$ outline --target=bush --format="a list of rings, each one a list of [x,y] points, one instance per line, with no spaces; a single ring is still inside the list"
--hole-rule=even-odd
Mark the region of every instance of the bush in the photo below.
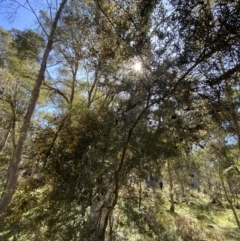
[[[188,219],[184,217],[178,217],[177,219],[176,217],[177,228],[179,236],[181,237],[183,241],[199,241],[206,240],[206,236],[198,222],[197,222],[192,219]]]

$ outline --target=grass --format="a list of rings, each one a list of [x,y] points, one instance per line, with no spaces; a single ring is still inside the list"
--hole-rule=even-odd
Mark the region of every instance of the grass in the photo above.
[[[124,223],[120,230],[128,240],[137,240],[144,239],[142,240],[167,241],[235,241],[240,240],[240,233],[238,229],[231,209],[227,208],[227,205],[212,205],[209,197],[205,194],[192,191],[186,201],[182,202],[177,202],[175,206],[175,213],[173,214],[169,212],[170,205],[168,193],[158,191],[153,195],[151,191],[146,199],[142,201],[142,206],[144,206],[144,216],[146,221],[145,226],[140,229],[133,228],[134,222],[138,222],[133,219],[130,221],[131,225]],[[151,229],[158,229],[153,225],[158,225],[159,233],[154,232],[152,237],[148,236]],[[120,210],[118,214],[124,218],[124,214]],[[135,213],[140,212],[135,205],[135,207]],[[236,211],[240,214],[239,210]],[[152,222],[150,224],[146,222]]]
[[[175,213],[170,213],[169,210],[170,207],[169,196],[167,192],[158,190],[154,193],[153,191],[146,188],[142,188],[142,195],[141,204],[139,208],[139,191],[137,187],[133,187],[121,191],[118,204],[115,209],[113,214],[114,224],[113,230],[120,240],[138,241],[142,240],[147,241],[236,241],[240,240],[240,233],[231,210],[225,202],[220,205],[211,204],[210,198],[206,195],[191,190],[189,196],[184,200],[179,199],[175,206]],[[31,196],[35,200],[42,200],[40,198],[49,187],[43,186],[36,190]],[[240,210],[236,210],[239,216]]]

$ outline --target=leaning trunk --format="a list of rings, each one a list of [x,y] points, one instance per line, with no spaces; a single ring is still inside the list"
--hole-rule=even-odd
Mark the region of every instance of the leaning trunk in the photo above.
[[[117,202],[118,198],[118,194],[121,184],[127,175],[129,170],[125,169],[124,164],[125,159],[129,143],[133,133],[134,129],[145,113],[149,107],[149,102],[150,96],[149,94],[146,105],[143,110],[139,114],[129,130],[127,135],[125,144],[123,147],[119,164],[118,163],[118,168],[113,171],[108,173],[107,177],[104,178],[105,181],[102,189],[97,192],[94,196],[92,200],[90,213],[88,219],[86,223],[83,227],[81,231],[81,237],[80,241],[105,241],[105,235],[110,215],[111,215],[114,208]]]
[[[115,206],[117,201],[118,192],[116,188],[116,186],[111,183],[105,187],[107,188],[105,193],[99,192],[101,193],[96,194],[92,201],[92,203],[90,213],[88,219],[81,232],[81,241],[104,241],[105,239],[106,231],[110,217]]]
[[[44,79],[44,75],[46,68],[48,57],[53,45],[54,36],[57,28],[57,24],[60,18],[61,13],[68,0],[63,0],[60,5],[53,22],[52,27],[50,34],[48,38],[48,42],[43,56],[40,68],[31,97],[26,115],[25,115],[23,124],[21,128],[20,135],[18,139],[17,144],[15,151],[13,155],[12,161],[9,167],[8,179],[0,201],[0,213],[4,212],[7,208],[12,199],[14,193],[17,185],[18,175],[18,168],[21,161],[22,152],[24,143],[27,136],[27,131],[28,133],[30,123],[40,92],[40,88]]]
[[[227,201],[228,202],[230,207],[232,211],[238,227],[240,230],[240,221],[237,214],[232,201],[231,197],[229,197],[226,186],[225,187],[223,176],[221,175],[223,175],[220,171],[220,167],[219,170],[219,175],[222,186],[224,191],[225,197]]]

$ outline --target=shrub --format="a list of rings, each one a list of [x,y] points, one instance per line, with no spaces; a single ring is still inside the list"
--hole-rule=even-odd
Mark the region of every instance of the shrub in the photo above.
[[[179,236],[181,237],[183,241],[199,241],[206,240],[206,236],[198,222],[194,221],[193,219],[189,219],[184,217],[178,217],[177,219],[176,217],[177,228]]]

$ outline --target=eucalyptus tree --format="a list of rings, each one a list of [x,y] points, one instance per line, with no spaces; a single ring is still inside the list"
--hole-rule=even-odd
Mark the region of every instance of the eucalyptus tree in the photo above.
[[[231,5],[216,1],[213,7],[206,2],[189,1],[172,1],[173,7],[177,8],[172,17],[175,24],[175,28],[179,30],[178,41],[184,40],[182,48],[176,49],[176,52],[179,56],[179,65],[180,71],[185,71],[183,85],[186,89],[185,94],[187,98],[187,93],[191,93],[189,101],[191,105],[193,97],[201,98],[206,103],[205,108],[207,108],[209,103],[216,104],[225,96],[224,92],[227,91],[227,86],[231,86],[231,88],[236,88],[237,83],[236,76],[239,71],[239,45],[237,41],[239,34],[239,10]],[[230,29],[229,33],[227,30],[228,26]]]
[[[91,98],[87,98],[87,110],[78,105],[73,106],[70,120],[58,135],[58,141],[50,144],[51,152],[49,152],[49,146],[47,142],[45,148],[41,147],[40,153],[40,157],[46,157],[44,153],[47,147],[47,154],[45,170],[55,170],[50,173],[57,173],[47,180],[53,180],[53,190],[60,193],[64,187],[66,197],[71,200],[81,200],[80,206],[85,214],[86,207],[90,207],[90,213],[88,219],[82,227],[81,236],[89,240],[98,238],[104,240],[107,223],[113,209],[116,204],[119,190],[126,175],[132,168],[130,164],[133,160],[131,151],[127,150],[133,148],[132,153],[135,151],[136,147],[131,143],[136,141],[133,137],[133,131],[149,107],[150,94],[148,90],[149,86],[146,75],[138,81],[138,74],[134,74],[132,70],[124,70],[124,66],[134,61],[126,59],[126,53],[130,58],[135,56],[133,50],[140,47],[134,41],[132,47],[130,42],[125,43],[122,39],[124,46],[124,54],[117,52],[119,48],[116,44],[119,39],[116,33],[120,34],[120,30],[116,32],[115,28],[121,24],[123,33],[128,30],[115,16],[114,12],[106,19],[106,14],[109,9],[107,4],[103,6],[97,3],[94,9],[98,18],[101,23],[94,26],[96,31],[100,31],[101,41],[97,42],[96,50],[90,49],[88,45],[80,46],[78,50],[82,52],[88,48],[93,57],[89,61],[96,62],[99,69],[95,66],[95,70],[96,74],[92,84],[94,88],[98,87],[98,91],[102,97],[97,101]],[[132,12],[132,16],[138,24],[145,25],[139,20],[146,17],[143,13],[145,10],[136,6],[137,15],[139,19]],[[68,53],[59,45],[56,49],[59,55],[65,53],[63,58],[71,58],[74,56]],[[69,32],[77,29],[70,30],[69,18],[66,14],[62,24],[57,31],[62,30],[66,21]],[[54,130],[45,129],[49,137],[54,133]],[[76,45],[69,45],[67,50],[72,51]],[[75,186],[71,196],[68,190],[72,186]],[[68,32],[63,32],[59,37],[59,41]],[[111,48],[116,49],[116,56],[113,55]],[[71,137],[72,133],[77,133],[77,128],[80,128],[78,134]],[[105,34],[108,34],[108,40],[104,41]],[[128,18],[129,12],[122,11],[124,15],[125,13]],[[138,31],[132,22],[134,32]],[[66,100],[66,94],[59,94]],[[112,9],[117,12],[119,5]],[[63,148],[67,143],[70,145],[69,148]],[[71,141],[63,140],[67,138],[73,138]],[[150,8],[146,14],[151,14]],[[82,117],[77,122],[77,116]],[[93,125],[89,124],[92,118]],[[68,66],[72,66],[69,60]],[[122,8],[126,7],[123,2]],[[91,95],[91,88],[88,94]],[[84,125],[81,121],[87,122]],[[125,77],[121,79],[124,73]],[[131,38],[136,39],[133,35]],[[97,183],[101,180],[101,184]]]
[[[209,154],[213,160],[212,165],[216,170],[216,174],[218,175],[218,180],[221,185],[221,188],[223,192],[222,198],[224,197],[233,213],[233,215],[236,221],[238,228],[240,228],[238,215],[236,211],[236,207],[239,201],[238,195],[239,193],[239,173],[240,175],[239,168],[239,153],[238,144],[226,141],[226,134],[222,130],[217,133],[215,138],[210,143]],[[217,198],[220,199],[221,195]],[[217,201],[222,201],[220,200],[214,200]]]
[[[175,140],[177,145],[189,148],[189,154],[193,144],[204,143],[210,136],[208,131],[212,131],[212,122],[213,114],[217,106],[221,109],[226,109],[221,102],[225,96],[226,86],[231,85],[231,88],[237,89],[237,82],[233,83],[239,71],[239,44],[237,41],[239,34],[239,10],[230,4],[224,4],[217,2],[213,5],[203,1],[169,1],[170,5],[166,11],[165,18],[159,16],[161,12],[156,10],[153,15],[153,18],[155,30],[152,44],[154,56],[152,76],[155,80],[158,86],[155,96],[165,95],[165,99],[169,99],[173,102],[170,107],[166,105],[167,101],[161,101],[154,106],[160,112],[167,107],[172,109],[172,113],[163,113],[160,120],[168,120],[167,125],[171,123],[166,117],[171,115],[176,124],[176,134]],[[232,30],[227,32],[227,26]],[[167,133],[171,133],[172,126]],[[163,24],[155,24],[160,22],[161,20]],[[234,102],[237,106],[236,98]]]
[[[98,238],[104,240],[107,222],[117,201],[119,189],[124,178],[129,170],[126,166],[127,163],[125,159],[131,159],[127,151],[131,141],[133,130],[148,107],[149,94],[145,90],[145,84],[146,80],[135,83],[133,78],[137,78],[137,74],[133,74],[129,78],[128,76],[131,71],[124,70],[124,66],[129,62],[124,53],[118,52],[119,48],[117,44],[118,38],[117,33],[128,31],[127,29],[116,31],[115,28],[120,27],[119,19],[114,16],[119,6],[110,6],[106,4],[101,5],[97,2],[94,8],[98,19],[93,28],[100,35],[99,39],[96,43],[95,49],[85,46],[84,49],[89,48],[88,52],[92,55],[92,59],[85,57],[88,62],[96,63],[93,83],[88,92],[87,105],[90,110],[90,115],[98,113],[95,123],[103,120],[106,124],[101,128],[102,134],[96,132],[97,136],[88,143],[86,135],[82,141],[86,142],[86,148],[83,152],[84,156],[78,155],[79,162],[81,162],[86,158],[91,159],[85,163],[90,168],[77,169],[75,180],[80,180],[76,184],[76,195],[83,203],[87,202],[90,207],[90,213],[86,222],[82,227],[81,236],[89,240]],[[98,88],[98,92],[103,96],[97,102],[91,97],[93,88]],[[125,73],[125,81],[121,84],[121,67]],[[106,15],[108,8],[115,10],[110,16]],[[85,196],[84,189],[89,190],[89,197]],[[87,183],[81,178],[88,176]],[[84,133],[91,132],[83,127]],[[101,180],[101,183],[95,183],[95,180]],[[128,56],[135,56],[129,51]],[[55,154],[54,151],[50,158],[54,158]],[[130,13],[122,11],[127,15]],[[75,124],[77,120],[72,119]],[[132,48],[123,42],[127,47]],[[100,164],[101,168],[96,169]],[[141,103],[142,107],[137,106]],[[91,110],[94,105],[95,109]],[[70,180],[67,185],[70,185]],[[96,151],[98,155],[94,154]],[[90,33],[90,39],[92,38]]]
[[[2,135],[0,143],[0,153],[1,153],[6,145],[11,129],[11,118],[7,118],[11,116],[11,114],[7,111],[9,107],[5,102],[8,99],[4,98],[4,94],[3,92],[6,86],[6,84],[4,80],[5,76],[7,76],[7,72],[5,69],[8,50],[10,46],[11,38],[12,40],[10,33],[9,33],[1,27],[0,31],[1,47],[0,45],[1,57],[1,117],[2,115],[1,124],[1,133]]]
[[[30,33],[32,33],[28,37],[28,41],[36,41],[36,47],[38,43],[43,43],[39,35],[30,31],[23,32],[14,30],[8,32],[3,30],[2,35],[4,34],[1,39],[2,43],[2,50],[6,49],[2,55],[1,80],[1,119],[2,117],[1,128],[5,130],[2,135],[0,148],[2,153],[8,160],[13,153],[16,146],[16,141],[19,136],[19,127],[22,123],[23,115],[26,110],[30,94],[33,87],[32,79],[35,75],[37,71],[36,59],[31,57],[30,50],[25,42],[24,44],[19,42],[19,38],[24,37]],[[4,147],[8,146],[7,152],[2,152]],[[38,46],[38,50],[40,51],[42,47]],[[38,36],[39,41],[35,40]],[[37,54],[35,50],[33,54]],[[4,163],[5,166],[9,163]],[[28,54],[25,50],[29,51]],[[17,32],[18,38],[16,35]]]
[[[184,13],[191,13],[189,16],[189,29],[185,27],[187,36],[186,44],[190,44],[186,48],[190,49],[191,43],[195,45],[193,55],[186,51],[181,58],[186,59],[183,66],[188,66],[193,60],[195,55],[200,49],[201,57],[207,56],[207,60],[195,66],[192,75],[196,77],[197,82],[193,85],[195,94],[205,103],[202,109],[205,114],[208,124],[210,132],[212,132],[212,136],[216,135],[216,138],[234,138],[238,139],[238,125],[239,113],[238,108],[239,102],[237,97],[239,81],[238,79],[239,71],[239,44],[237,40],[239,34],[239,22],[240,12],[236,5],[228,2],[216,1],[212,6],[205,3],[200,4],[194,1],[190,2],[182,2],[182,8],[180,8],[181,15],[180,20],[184,15]],[[228,137],[220,130],[228,131]]]
[[[93,88],[99,80],[104,81],[98,84],[98,89],[102,96],[102,101],[95,102],[94,105],[97,107],[95,111],[88,113],[83,107],[83,116],[85,115],[90,118],[92,115],[96,116],[96,123],[102,121],[106,122],[106,126],[99,128],[96,125],[96,129],[103,129],[103,137],[99,136],[98,131],[95,138],[94,136],[90,137],[93,127],[90,125],[88,130],[87,126],[81,125],[80,132],[82,133],[78,138],[82,135],[82,140],[78,140],[81,144],[82,154],[76,154],[78,159],[84,159],[86,154],[91,151],[87,148],[92,145],[95,145],[94,141],[98,136],[99,140],[98,145],[99,145],[98,149],[104,149],[103,153],[105,158],[108,159],[111,165],[109,166],[108,161],[103,161],[104,165],[100,168],[101,172],[94,169],[94,162],[98,167],[98,162],[101,161],[92,154],[95,159],[91,165],[89,171],[93,168],[93,173],[87,172],[88,165],[80,172],[73,176],[79,179],[76,189],[76,192],[72,192],[80,199],[84,198],[85,202],[89,201],[82,190],[82,186],[90,192],[94,191],[95,195],[90,199],[95,203],[91,205],[92,211],[90,212],[94,213],[95,217],[90,216],[86,227],[84,227],[83,234],[86,230],[86,235],[90,235],[88,231],[91,225],[97,230],[99,224],[93,225],[93,224],[96,219],[96,215],[103,215],[102,219],[107,220],[111,210],[114,206],[117,199],[117,194],[119,190],[119,183],[118,176],[122,179],[125,172],[122,168],[124,160],[126,155],[127,145],[125,147],[125,140],[129,145],[130,138],[133,130],[140,118],[137,110],[136,112],[137,102],[142,103],[148,100],[140,100],[141,97],[146,98],[146,94],[144,93],[145,87],[140,81],[137,88],[133,87],[135,86],[134,79],[126,79],[126,83],[122,85],[113,78],[117,76],[118,69],[120,65],[124,65],[122,59],[126,60],[126,56],[119,54],[116,59],[109,51],[112,49],[107,44],[111,45],[113,40],[117,41],[115,38],[116,29],[112,32],[110,31],[113,27],[104,14],[105,14],[106,9],[102,9],[98,2],[94,10],[99,13],[100,12],[103,23],[108,23],[108,30],[103,30],[104,34],[109,33],[110,38],[107,43],[103,41],[105,39],[101,36],[97,50],[101,52],[95,61],[94,49],[87,50],[93,55],[92,59],[92,63],[96,62],[101,64],[101,74],[99,78],[96,74],[96,82],[93,81]],[[64,152],[64,148],[58,149],[58,145],[60,145],[62,140],[68,136],[67,131],[71,128],[77,128],[77,117],[73,115],[73,116],[63,130],[62,134],[58,142],[52,142],[51,137],[53,133],[51,134],[46,131],[51,142],[50,144],[46,143],[47,151],[47,159],[52,164],[51,160],[58,161],[54,159],[54,154],[61,151]],[[53,180],[59,180],[55,184],[55,190],[63,182],[57,178],[59,177],[69,179],[69,172],[67,172],[73,168],[68,169],[67,167],[74,167],[71,161],[66,167],[60,170],[56,170],[57,175],[52,177]],[[103,178],[103,186],[95,187],[91,187],[90,183],[85,183],[82,178],[86,176],[86,174],[90,177],[101,176],[97,179]],[[59,32],[58,41],[62,40],[66,39],[66,34],[60,31],[63,29],[64,25],[69,27],[69,21],[66,25],[67,17],[67,13],[63,19],[63,24],[56,30]],[[48,22],[51,20],[45,12],[41,12],[41,18],[46,22],[41,22],[41,25],[47,28],[43,29],[47,33],[52,30],[48,28]],[[73,94],[70,94],[68,99],[68,92],[63,92],[59,95],[70,105],[74,98]],[[109,209],[106,213],[101,214],[101,208],[100,204],[103,202],[110,202]],[[102,191],[108,184],[112,187],[108,191],[112,197],[112,198],[108,200],[108,194]],[[101,223],[100,228],[101,236],[103,237],[106,228],[105,224]],[[56,49],[55,53],[62,54],[63,50],[59,44],[57,47],[55,42]],[[68,61],[69,66],[72,67],[69,59],[73,56],[64,54],[64,58]],[[92,103],[94,99],[90,98],[87,103],[88,108],[92,106],[88,103]],[[97,31],[101,30],[96,21],[95,29]],[[77,47],[72,45],[67,47],[70,52],[72,47]],[[115,91],[115,99],[112,98],[112,91]],[[123,106],[117,111],[117,106],[121,104]],[[116,182],[110,182],[110,178],[116,179]],[[79,46],[79,51],[83,51],[84,47]],[[44,153],[46,149],[42,147],[40,151]],[[129,42],[128,41],[125,47],[133,48],[132,46],[128,46]],[[130,96],[134,98],[129,99],[127,92],[130,92]],[[71,184],[71,180],[68,180],[68,189]],[[97,199],[97,194],[101,194],[100,200]],[[79,113],[78,110],[73,108],[72,111]],[[131,51],[128,50],[128,55],[133,55]],[[74,146],[74,142],[70,141],[69,144]],[[57,93],[61,93],[59,89],[55,89]],[[113,141],[114,145],[110,145],[109,141]],[[75,75],[72,83],[77,80]],[[74,93],[74,87],[69,89]],[[122,128],[127,129],[123,133],[121,128]],[[113,44],[112,46],[117,50],[118,48]],[[48,48],[52,43],[52,42],[47,44]],[[89,93],[89,97],[92,92],[90,88]],[[81,143],[86,141],[86,146]],[[98,116],[94,115],[97,110]],[[115,69],[113,74],[111,68]],[[74,71],[80,66],[75,65],[76,69]],[[92,233],[95,236],[97,231]],[[128,12],[124,12],[128,17]],[[113,13],[110,17],[115,17]],[[114,21],[119,21],[116,17]],[[128,31],[126,27],[123,31]],[[53,39],[53,34],[49,36]],[[86,179],[92,183],[91,179]],[[135,94],[132,89],[135,88]],[[118,11],[116,7],[114,11]],[[75,31],[74,27],[71,31]],[[50,33],[54,34],[54,30]],[[84,117],[83,120],[88,121]],[[67,185],[65,181],[63,185]],[[120,23],[115,23],[116,26]],[[93,147],[93,154],[95,151]],[[102,152],[99,150],[98,154]],[[115,178],[115,171],[117,176]],[[52,86],[49,87],[53,90]],[[110,169],[109,173],[106,172]],[[104,24],[100,26],[104,27]],[[133,75],[132,78],[136,78]],[[143,112],[139,114],[143,115]],[[110,116],[113,119],[109,119]],[[117,142],[114,142],[115,138]],[[62,142],[66,144],[66,141]],[[109,117],[106,115],[109,114]],[[126,88],[126,92],[124,92]]]
[[[33,113],[37,102],[42,82],[44,79],[44,75],[46,68],[49,54],[53,46],[54,39],[57,26],[61,13],[67,3],[67,0],[63,0],[61,3],[56,6],[56,10],[50,9],[50,12],[54,14],[51,16],[50,27],[49,31],[45,31],[47,40],[46,47],[43,54],[39,69],[38,74],[35,80],[35,84],[31,93],[31,97],[28,106],[21,129],[20,130],[20,134],[17,141],[16,146],[9,169],[8,178],[4,191],[3,191],[0,203],[0,213],[4,212],[7,208],[12,199],[15,190],[17,185],[18,175],[18,167],[21,160],[22,153],[24,144],[27,134]],[[34,11],[32,6],[28,0],[26,3],[31,10]],[[22,5],[18,1],[13,1],[18,7]],[[33,13],[36,14],[36,12]],[[41,24],[41,22],[38,23]]]

